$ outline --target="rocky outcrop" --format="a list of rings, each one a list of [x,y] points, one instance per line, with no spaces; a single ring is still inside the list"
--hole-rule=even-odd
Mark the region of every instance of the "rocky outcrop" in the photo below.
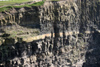
[[[72,0],[70,1],[55,1],[51,2],[49,1],[44,3],[44,5],[36,7],[36,6],[20,8],[20,9],[15,8],[8,12],[2,12],[0,15],[1,15],[0,26],[0,44],[1,42],[0,51],[0,66],[4,67],[18,67],[16,66],[23,67],[83,67],[92,67],[90,66],[95,67],[93,66],[99,67],[100,62],[99,58],[100,60],[99,53],[100,55],[99,48],[99,34],[100,34],[99,30],[100,14],[99,16],[100,8],[99,10],[100,4],[99,0],[94,1],[86,0]],[[11,35],[15,35],[16,36],[11,36]],[[12,32],[7,32],[10,31]]]

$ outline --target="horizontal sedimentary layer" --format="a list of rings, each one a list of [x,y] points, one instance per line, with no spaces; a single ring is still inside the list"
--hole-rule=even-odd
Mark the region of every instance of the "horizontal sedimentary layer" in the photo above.
[[[55,33],[48,33],[48,34],[37,35],[37,36],[30,37],[29,35],[28,37],[22,38],[19,37],[19,38],[15,38],[15,39],[14,38],[7,38],[7,39],[3,39],[0,41],[0,45],[2,45],[3,43],[6,43],[6,44],[15,44],[15,43],[20,42],[21,43],[21,42],[32,42],[32,41],[41,40],[41,39],[45,39],[45,37],[53,37],[54,38],[55,37]],[[79,31],[68,31],[64,33],[62,32],[59,33],[56,33],[57,34],[61,35],[59,37],[63,37],[63,38],[66,38],[68,35],[77,35],[77,34],[80,34],[83,35],[83,34],[91,34],[94,33],[94,31],[85,31],[83,34],[82,33],[79,33]],[[100,31],[97,31],[98,33],[100,33]],[[64,35],[64,34],[66,34]],[[65,36],[65,37],[64,37]]]

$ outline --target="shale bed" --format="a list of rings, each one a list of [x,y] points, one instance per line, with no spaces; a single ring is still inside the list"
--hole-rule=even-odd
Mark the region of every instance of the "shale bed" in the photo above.
[[[14,8],[9,11],[1,12],[0,15],[0,67],[99,67],[100,65],[100,40],[99,42],[100,36],[100,0],[67,0],[65,1],[46,1],[43,5],[39,6],[35,6],[18,8]]]

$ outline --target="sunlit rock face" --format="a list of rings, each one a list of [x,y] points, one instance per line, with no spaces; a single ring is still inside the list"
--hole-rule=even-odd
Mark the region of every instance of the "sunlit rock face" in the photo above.
[[[64,1],[47,1],[41,6],[36,6],[20,8],[21,9],[15,8],[8,12],[4,12],[0,13],[0,67],[99,67],[100,65],[100,50],[99,46],[100,42],[99,43],[100,33],[100,17],[99,19],[100,15],[100,4],[99,0],[68,0]]]

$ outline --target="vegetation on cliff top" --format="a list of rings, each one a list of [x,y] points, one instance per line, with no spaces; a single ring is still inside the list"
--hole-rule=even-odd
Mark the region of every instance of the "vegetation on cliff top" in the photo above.
[[[9,1],[4,0],[6,1],[2,0],[0,2],[0,6],[7,5],[11,4],[20,3],[31,1],[34,1],[32,0],[7,0]]]
[[[17,8],[27,7],[36,6],[40,6],[44,4],[44,1],[39,1],[41,2],[37,2],[32,4],[28,4],[17,6],[8,6],[2,7],[0,8],[0,12],[10,10],[8,9]]]
[[[36,3],[23,5],[17,6],[13,6],[14,8],[18,8],[27,7],[36,6],[40,6],[44,4],[44,1],[39,1],[41,2],[36,2]]]

